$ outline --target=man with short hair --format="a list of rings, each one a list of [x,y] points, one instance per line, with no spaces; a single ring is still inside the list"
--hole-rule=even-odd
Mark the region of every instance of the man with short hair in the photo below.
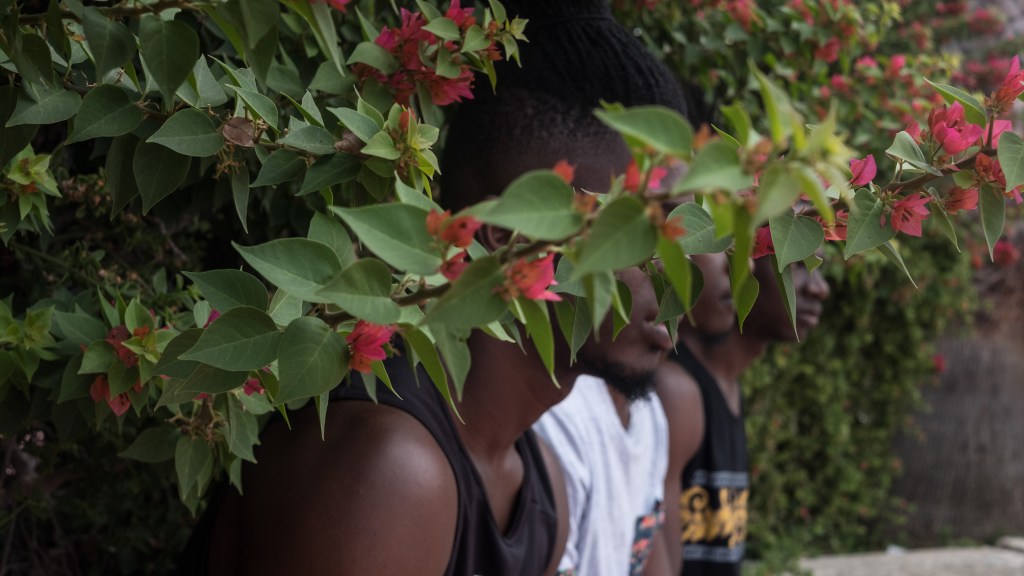
[[[793,281],[796,297],[796,331],[795,333],[776,281],[771,257],[755,259],[754,274],[762,290],[740,334],[725,306],[699,300],[694,312],[698,319],[695,327],[683,329],[676,351],[659,369],[656,378],[658,394],[665,407],[670,433],[670,455],[665,487],[666,499],[674,506],[666,523],[666,538],[679,543],[671,546],[673,569],[688,576],[718,575],[739,576],[745,548],[749,476],[739,376],[763,353],[770,342],[802,339],[819,323],[823,302],[829,294],[829,286],[818,270],[808,271],[802,262],[793,265]],[[709,276],[728,283],[728,271],[723,265],[717,275],[703,268],[706,292]]]

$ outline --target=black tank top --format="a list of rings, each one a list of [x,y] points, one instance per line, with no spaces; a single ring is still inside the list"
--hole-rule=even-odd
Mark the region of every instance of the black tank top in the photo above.
[[[747,508],[749,489],[749,472],[742,408],[738,417],[732,413],[715,379],[681,342],[673,358],[694,377],[702,396],[705,422],[703,440],[696,453],[684,469],[681,481],[680,514],[685,576],[702,576],[707,575],[740,576],[747,531]]]
[[[523,462],[523,480],[507,532],[503,534],[496,524],[491,511],[483,482],[462,442],[454,420],[444,400],[422,368],[414,375],[403,357],[387,362],[387,370],[400,399],[378,383],[378,403],[402,410],[417,419],[432,435],[448,459],[456,480],[458,495],[458,512],[456,530],[450,561],[444,576],[540,576],[551,562],[557,529],[557,515],[550,480],[535,436],[528,430],[517,441],[515,446]],[[331,394],[332,400],[371,400],[362,383],[337,389]]]

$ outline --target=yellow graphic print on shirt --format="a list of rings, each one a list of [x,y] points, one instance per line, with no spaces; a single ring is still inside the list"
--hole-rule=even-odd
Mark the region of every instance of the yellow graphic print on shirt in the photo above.
[[[683,543],[711,542],[720,539],[727,539],[730,549],[745,541],[747,530],[748,511],[747,506],[749,493],[747,489],[723,488],[718,489],[719,508],[711,508],[709,494],[706,488],[699,486],[693,486],[685,491],[680,497],[680,513]]]

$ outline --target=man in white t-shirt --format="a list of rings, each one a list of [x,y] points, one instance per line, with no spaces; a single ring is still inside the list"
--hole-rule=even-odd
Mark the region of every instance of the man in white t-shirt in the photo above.
[[[637,381],[623,383],[617,388],[596,377],[580,376],[566,399],[548,411],[534,426],[534,430],[546,440],[562,463],[567,487],[569,514],[569,534],[565,552],[559,565],[559,573],[583,576],[633,576],[642,574],[660,535],[659,530],[664,518],[663,482],[668,460],[666,418],[658,396],[648,393],[639,398],[629,398],[650,389]],[[652,561],[662,561],[664,552],[656,552]]]

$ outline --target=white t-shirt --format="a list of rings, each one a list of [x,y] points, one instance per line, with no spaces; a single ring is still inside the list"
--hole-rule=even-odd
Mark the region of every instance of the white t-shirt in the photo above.
[[[650,551],[652,539],[663,521],[663,485],[668,459],[668,432],[663,407],[655,394],[630,404],[629,428],[623,427],[604,379],[581,375],[566,399],[548,411],[534,426],[534,430],[548,442],[562,464],[568,489],[569,535],[565,552],[559,564],[559,571],[584,576],[622,576],[640,574]]]

